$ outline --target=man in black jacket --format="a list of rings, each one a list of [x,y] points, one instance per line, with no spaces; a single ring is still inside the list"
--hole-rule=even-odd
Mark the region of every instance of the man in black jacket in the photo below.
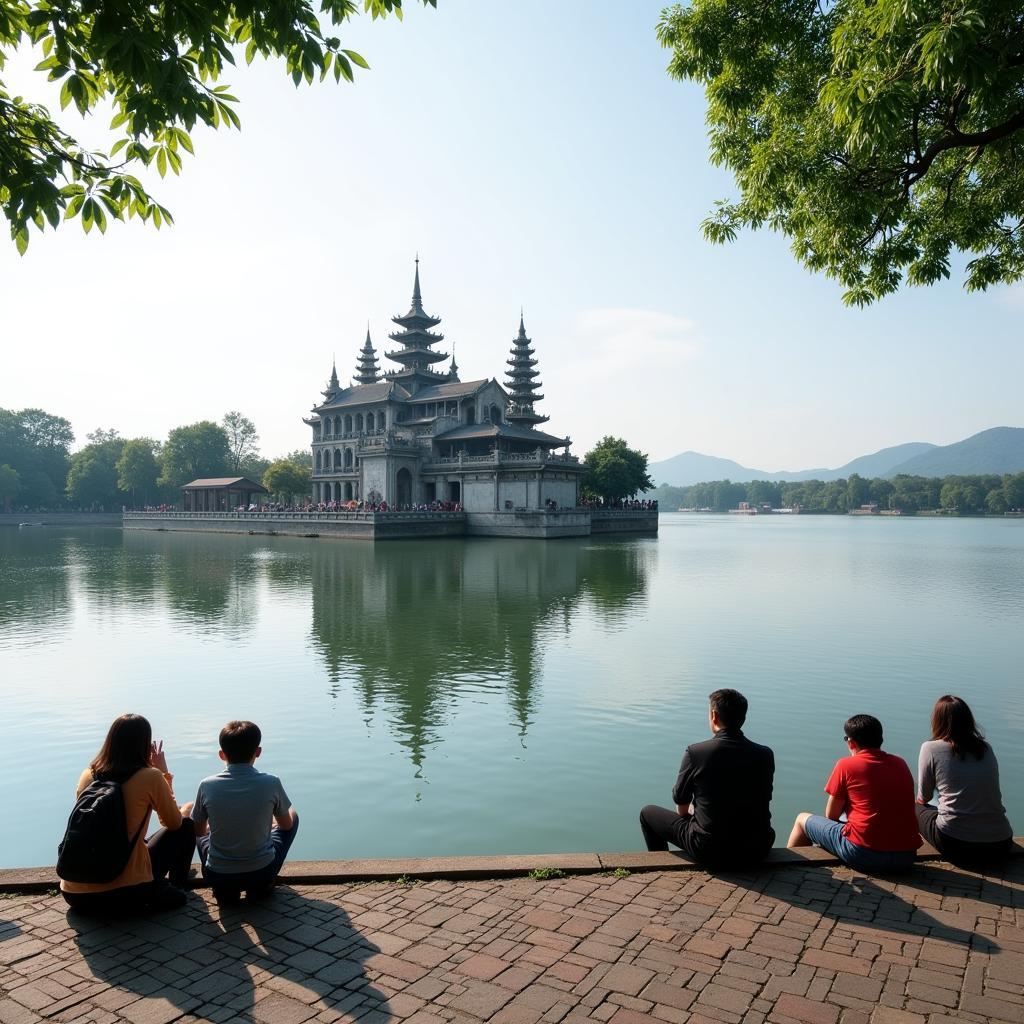
[[[770,815],[774,768],[773,750],[748,740],[741,731],[749,704],[740,692],[724,688],[709,695],[709,719],[713,739],[687,747],[673,791],[675,811],[653,805],[644,806],[639,818],[648,851],[666,851],[670,842],[680,848],[685,855],[706,866],[720,868],[742,867],[760,861],[772,846],[775,838]]]

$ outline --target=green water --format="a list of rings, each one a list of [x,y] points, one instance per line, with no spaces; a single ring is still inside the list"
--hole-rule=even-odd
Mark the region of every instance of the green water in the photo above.
[[[77,778],[115,714],[131,709],[147,715],[165,742],[179,800],[192,799],[198,779],[217,770],[216,735],[225,719],[248,716],[264,728],[263,768],[281,776],[304,821],[293,856],[307,858],[634,849],[641,846],[635,814],[645,802],[667,802],[683,745],[706,737],[706,693],[719,686],[738,686],[752,701],[747,733],[777,750],[775,825],[783,839],[795,812],[823,806],[822,785],[842,746],[842,722],[851,712],[875,712],[886,725],[886,746],[915,763],[935,696],[954,691],[971,701],[1001,760],[1004,797],[1017,833],[1024,831],[1024,690],[1021,671],[1024,630],[1024,521],[666,516],[659,538],[541,542],[492,540],[372,543],[58,528],[0,529],[0,773],[16,823],[0,853],[2,866],[52,863]]]

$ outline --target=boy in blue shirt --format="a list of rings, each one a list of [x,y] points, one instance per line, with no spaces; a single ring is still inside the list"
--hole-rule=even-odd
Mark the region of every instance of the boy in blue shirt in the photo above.
[[[272,889],[297,832],[298,816],[277,777],[257,771],[253,764],[262,752],[260,729],[250,721],[231,721],[221,731],[219,756],[226,764],[225,771],[201,781],[192,812],[203,876],[211,885],[217,902],[235,902],[244,889],[249,896],[264,894]]]

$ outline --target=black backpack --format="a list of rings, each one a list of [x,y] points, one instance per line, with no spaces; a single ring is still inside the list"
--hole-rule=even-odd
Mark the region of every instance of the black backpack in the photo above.
[[[69,818],[64,838],[59,845],[56,872],[62,880],[79,883],[108,883],[117,878],[125,869],[136,843],[140,838],[146,818],[132,838],[127,838],[127,820],[121,782],[94,780],[79,796]]]

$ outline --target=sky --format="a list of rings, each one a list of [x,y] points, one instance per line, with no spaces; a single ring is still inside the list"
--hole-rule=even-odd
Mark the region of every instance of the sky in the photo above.
[[[241,100],[242,132],[197,130],[181,178],[152,181],[154,194],[176,217],[163,231],[134,222],[84,236],[77,221],[34,237],[24,258],[0,241],[0,407],[39,407],[71,419],[79,445],[97,426],[162,439],[170,428],[238,409],[255,422],[268,457],[309,445],[303,418],[320,398],[335,355],[343,381],[352,373],[368,324],[378,353],[389,347],[390,318],[408,310],[417,252],[425,307],[442,318],[443,351],[455,350],[462,380],[502,376],[522,306],[539,362],[549,432],[571,436],[580,456],[606,433],[622,437],[657,461],[691,449],[767,470],[831,467],[885,446],[917,440],[946,445],[990,426],[1023,426],[1019,383],[1024,372],[1024,287],[967,294],[960,275],[932,289],[908,289],[863,311],[843,306],[840,286],[802,270],[779,235],[749,232],[724,248],[705,243],[698,226],[715,201],[736,194],[730,175],[709,165],[701,88],[671,80],[654,33],[662,2],[439,0],[437,11],[409,1],[404,22],[357,19],[339,34],[372,65],[351,84],[330,81],[296,89],[280,63],[243,65],[223,78]],[[3,73],[9,88],[60,109],[27,52]],[[106,113],[83,122],[66,112],[66,124],[93,145],[109,144]]]

